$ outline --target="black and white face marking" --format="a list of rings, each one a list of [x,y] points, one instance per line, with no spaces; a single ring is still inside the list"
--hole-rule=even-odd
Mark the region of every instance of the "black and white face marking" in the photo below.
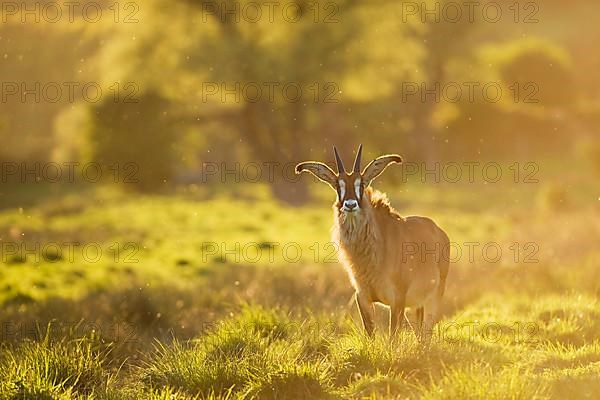
[[[360,176],[358,177],[347,176],[345,177],[340,177],[338,181],[338,194],[342,212],[356,212],[360,210],[360,202],[362,198],[363,190],[362,180]]]
[[[339,191],[338,194],[340,202],[341,203],[342,203],[345,197],[346,191],[345,181],[342,179],[341,178],[338,182]]]
[[[357,198],[357,199],[361,199],[362,195],[362,182],[361,178],[356,178],[354,182],[354,188]]]

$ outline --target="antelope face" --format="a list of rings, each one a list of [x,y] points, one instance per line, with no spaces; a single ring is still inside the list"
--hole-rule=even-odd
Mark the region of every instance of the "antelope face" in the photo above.
[[[310,161],[301,163],[296,166],[296,173],[299,174],[307,170],[321,180],[329,184],[337,193],[338,201],[336,204],[344,214],[350,214],[359,213],[365,204],[364,193],[365,188],[369,186],[372,180],[379,176],[388,165],[392,163],[399,163],[403,160],[397,155],[385,155],[377,158],[367,165],[361,173],[360,169],[362,149],[362,144],[358,149],[353,168],[351,173],[346,172],[344,165],[335,147],[334,151],[338,172],[336,173],[328,166],[320,162]]]
[[[359,212],[363,203],[362,202],[364,187],[362,176],[358,173],[354,172],[350,174],[345,173],[338,176],[337,181],[337,186],[338,204],[342,212],[351,213]]]

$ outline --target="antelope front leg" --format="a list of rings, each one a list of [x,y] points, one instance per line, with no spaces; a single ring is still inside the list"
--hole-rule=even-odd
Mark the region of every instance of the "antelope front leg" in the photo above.
[[[373,304],[367,299],[356,292],[355,295],[356,301],[364,328],[368,336],[373,336],[374,326],[374,315]]]
[[[403,297],[393,303],[390,308],[390,313],[389,334],[390,338],[394,337],[398,331],[402,329],[403,322],[405,317],[404,313],[405,307],[405,298]]]

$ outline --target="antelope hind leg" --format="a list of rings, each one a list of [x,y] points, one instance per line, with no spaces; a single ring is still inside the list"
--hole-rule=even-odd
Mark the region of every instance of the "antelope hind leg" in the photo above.
[[[437,321],[439,306],[441,300],[441,296],[433,295],[425,304],[421,309],[423,310],[422,315],[423,315],[422,322],[422,333],[421,337],[423,341],[427,344],[430,342],[435,324]]]
[[[405,317],[405,298],[402,298],[391,305],[390,310],[389,330],[389,334],[390,338],[394,337],[402,328]]]

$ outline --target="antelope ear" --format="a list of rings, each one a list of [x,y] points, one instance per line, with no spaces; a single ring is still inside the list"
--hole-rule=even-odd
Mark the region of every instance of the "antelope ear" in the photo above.
[[[309,172],[316,176],[320,180],[328,184],[335,190],[337,186],[337,176],[330,167],[323,163],[319,162],[310,161],[298,164],[295,169],[296,174],[300,174],[305,171]]]
[[[392,154],[394,155],[384,155],[377,158],[372,161],[366,166],[361,174],[365,182],[365,186],[369,186],[372,180],[379,176],[386,168],[389,164],[394,163],[402,163],[402,158],[398,155]]]

